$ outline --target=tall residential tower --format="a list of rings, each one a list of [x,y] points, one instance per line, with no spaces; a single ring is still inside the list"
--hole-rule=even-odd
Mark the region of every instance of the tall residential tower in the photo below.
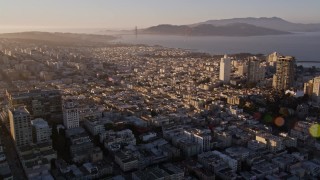
[[[249,83],[253,83],[258,82],[264,79],[265,77],[266,70],[266,66],[257,59],[251,58],[250,57],[248,64],[248,68],[247,79]]]
[[[286,90],[293,86],[294,85],[295,69],[295,58],[291,56],[281,56],[277,58],[276,73],[273,77],[273,88],[279,90]]]
[[[225,57],[221,58],[220,65],[220,72],[219,79],[225,83],[229,83],[230,82],[231,66],[231,59],[225,55],[223,56]]]

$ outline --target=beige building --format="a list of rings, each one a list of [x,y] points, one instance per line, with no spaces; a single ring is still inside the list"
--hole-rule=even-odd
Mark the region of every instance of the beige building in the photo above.
[[[242,63],[242,64],[238,66],[237,70],[237,74],[241,76],[243,76],[247,74],[248,72],[248,64],[246,63]]]
[[[320,77],[317,77],[313,79],[312,94],[312,101],[316,104],[320,104]]]
[[[240,103],[240,99],[241,101],[240,97],[236,96],[228,96],[227,99],[227,103],[233,105],[239,105]]]
[[[30,145],[28,144],[32,143],[32,136],[31,121],[31,117],[29,112],[26,108],[25,106],[21,106],[11,112],[9,109],[10,132],[12,137],[15,143],[18,147],[23,146]]]
[[[315,77],[315,78],[305,83],[304,84],[304,94],[310,95],[308,96],[311,97],[312,101],[315,105],[320,105],[320,75],[319,77]]]
[[[310,96],[311,98],[313,91],[313,80],[311,80],[305,83],[304,84],[304,94],[306,94]]]
[[[255,140],[264,144],[266,144],[266,145],[269,150],[274,152],[277,151],[283,150],[285,147],[283,141],[280,137],[272,135],[273,134],[262,133],[264,134],[260,134],[256,135]]]
[[[278,58],[279,56],[280,58],[280,54],[276,52],[275,52],[271,54],[267,57],[267,62],[268,62],[270,66],[275,66]]]

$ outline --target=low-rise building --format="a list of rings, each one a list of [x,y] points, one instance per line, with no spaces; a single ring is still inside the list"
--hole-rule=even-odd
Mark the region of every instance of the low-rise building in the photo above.
[[[256,136],[256,140],[264,144],[266,144],[267,148],[271,151],[279,151],[284,149],[285,147],[281,138],[268,133],[263,133],[261,134],[257,134]]]
[[[132,170],[140,168],[138,167],[139,163],[138,158],[134,157],[130,152],[124,152],[120,151],[115,154],[115,162],[120,166],[121,170],[126,172]]]
[[[31,179],[36,177],[40,177],[45,176],[51,177],[50,172],[49,172],[51,168],[51,160],[57,158],[57,154],[53,149],[51,143],[40,143],[42,144],[24,146],[19,148],[18,152],[22,166],[27,177]]]
[[[174,164],[164,164],[164,165],[156,167],[150,168],[148,168],[142,171],[136,171],[132,173],[132,179],[135,180],[144,180],[157,179],[176,180],[180,180],[184,179],[184,171],[178,167],[173,165]]]
[[[105,124],[109,122],[111,122],[106,119],[98,118],[86,118],[84,122],[84,124],[86,128],[90,133],[91,134],[94,136],[102,133],[105,132]]]
[[[104,143],[104,147],[109,149],[110,150],[115,150],[118,148],[114,149],[114,148],[119,146],[117,145],[136,145],[136,139],[134,135],[130,129],[126,129],[121,131],[115,131],[111,130],[100,134],[100,142],[103,143]]]

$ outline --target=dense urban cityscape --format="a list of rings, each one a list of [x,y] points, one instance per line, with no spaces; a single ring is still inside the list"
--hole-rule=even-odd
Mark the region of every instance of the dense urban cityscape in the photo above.
[[[320,108],[320,70],[314,67],[308,68],[296,65],[296,59],[289,54],[273,53],[268,55],[252,54],[214,55],[158,46],[113,44],[105,45],[58,45],[36,41],[26,42],[18,39],[2,38],[0,42],[1,127],[0,142],[0,179],[129,179],[138,180],[161,179],[247,179],[318,179],[320,175],[320,127],[319,122]]]

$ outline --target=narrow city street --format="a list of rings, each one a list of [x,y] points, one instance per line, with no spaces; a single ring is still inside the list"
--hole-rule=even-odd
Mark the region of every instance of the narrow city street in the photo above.
[[[1,129],[1,133],[2,141],[4,149],[5,154],[9,165],[13,175],[14,179],[15,180],[23,180],[27,179],[24,174],[23,170],[20,164],[16,150],[15,150],[13,142],[11,140],[10,135],[5,127],[2,124]]]

